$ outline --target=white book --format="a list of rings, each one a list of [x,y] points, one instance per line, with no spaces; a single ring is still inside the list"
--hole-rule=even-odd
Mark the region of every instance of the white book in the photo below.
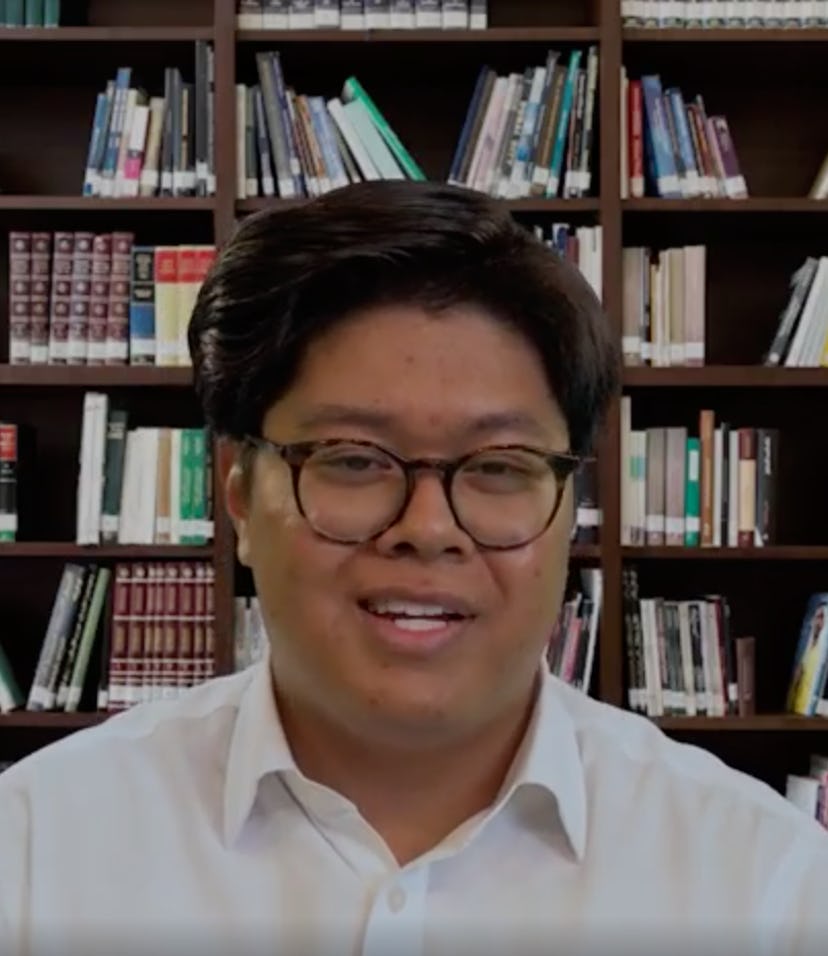
[[[236,28],[239,30],[250,30],[261,29],[263,25],[262,5],[260,0],[239,0],[236,16]]]
[[[628,394],[621,397],[620,420],[620,440],[621,486],[620,490],[621,502],[621,529],[620,533],[622,546],[630,546],[634,544],[632,532],[632,527],[634,522],[633,507],[633,484],[634,464],[632,456],[631,427],[631,398]]]
[[[416,24],[415,9],[415,0],[391,0],[390,21],[390,25],[392,29],[414,29]]]
[[[135,532],[134,528],[139,494],[141,440],[137,428],[127,431],[124,458],[119,513],[119,522],[117,540],[119,544],[129,544],[134,543]]]
[[[327,29],[340,27],[340,9],[338,0],[315,0],[314,9],[314,20],[316,28],[320,28]]]
[[[328,111],[339,129],[362,175],[365,180],[378,180],[382,178],[377,168],[345,111],[342,101],[337,97],[327,100]]]
[[[263,9],[262,14],[262,25],[265,29],[272,30],[285,30],[289,29],[289,4],[290,0],[262,0]]]
[[[343,109],[373,162],[383,179],[398,180],[406,178],[386,143],[372,121],[370,115],[361,100],[353,100],[343,104]]]
[[[288,29],[295,30],[305,30],[314,29],[315,25],[315,17],[313,0],[290,0],[290,8],[288,14]]]
[[[469,10],[467,0],[442,0],[442,25],[443,29],[468,29],[469,25]]]
[[[390,4],[391,0],[364,0],[365,10],[365,20],[367,29],[389,29],[391,24],[390,13]]]

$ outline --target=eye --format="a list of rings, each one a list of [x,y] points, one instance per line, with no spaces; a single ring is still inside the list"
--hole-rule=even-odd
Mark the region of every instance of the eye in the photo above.
[[[384,477],[394,470],[394,462],[380,450],[358,446],[343,444],[320,449],[311,456],[307,464],[320,477],[334,481],[362,481]]]

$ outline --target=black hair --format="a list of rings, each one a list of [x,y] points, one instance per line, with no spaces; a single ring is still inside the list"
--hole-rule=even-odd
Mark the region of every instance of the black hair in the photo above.
[[[295,206],[271,208],[245,219],[220,254],[200,290],[187,333],[196,386],[208,426],[217,434],[238,439],[258,433],[268,408],[290,388],[310,341],[350,313],[385,302],[416,304],[436,313],[452,305],[473,304],[522,332],[539,353],[551,388],[568,425],[571,450],[578,455],[591,451],[606,408],[619,383],[619,350],[600,303],[578,267],[563,259],[515,221],[503,203],[465,188],[430,182],[378,181],[349,185]]]

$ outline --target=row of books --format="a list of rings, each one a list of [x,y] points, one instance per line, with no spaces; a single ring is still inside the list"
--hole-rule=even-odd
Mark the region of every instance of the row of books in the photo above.
[[[194,82],[184,81],[178,67],[165,67],[163,95],[149,95],[142,81],[129,66],[121,67],[96,98],[82,191],[85,196],[99,197],[178,196],[209,196],[215,194],[214,89],[214,57],[212,44],[196,40]]]
[[[786,774],[785,790],[784,797],[827,829],[828,827],[828,757],[820,754],[810,754],[808,774]]]
[[[239,83],[236,88],[237,122],[237,194],[239,198],[261,195],[288,198],[315,196],[353,181],[384,179],[426,179],[425,175],[356,77],[352,76],[345,80],[340,97],[328,98],[300,95],[285,83],[279,52],[262,50],[255,55],[259,83],[249,87]]]
[[[578,577],[579,587],[569,589],[551,633],[545,657],[550,671],[569,684],[588,694],[592,677],[603,596],[603,575],[599,568],[582,568]]]
[[[624,566],[622,574],[624,625],[628,677],[627,700],[629,709],[653,717],[668,715],[704,716],[749,715],[755,712],[755,639],[751,636],[737,637],[733,633],[729,603],[722,595],[708,595],[692,600],[669,600],[660,596],[644,598],[640,594],[637,570],[634,566]]]
[[[689,102],[676,84],[663,89],[660,74],[648,74],[633,79],[622,66],[621,81],[621,152],[620,185],[622,198],[638,198],[648,195],[664,198],[718,197],[736,199],[747,198],[748,192],[726,116],[721,114],[708,115],[703,97],[699,93]]]
[[[622,26],[669,28],[681,27],[696,28],[798,28],[828,25],[828,0],[621,0]]]
[[[769,366],[804,367],[828,366],[828,256],[817,257],[809,256],[793,274],[790,283],[790,296],[781,316],[772,344],[764,359],[764,364]]]
[[[140,702],[178,696],[183,690],[212,677],[215,671],[214,636],[214,568],[209,562],[117,562],[114,568],[68,561],[63,568],[29,692],[21,692],[22,681],[13,674],[9,658],[0,652],[0,709],[77,711],[82,705],[96,711],[119,710]],[[96,669],[99,673],[97,686],[93,686]]]
[[[236,0],[236,24],[238,29],[295,29],[336,28],[357,30],[374,29],[485,29],[488,25],[487,0]]]
[[[575,263],[592,287],[597,297],[601,300],[603,289],[603,254],[603,229],[601,225],[593,226],[578,226],[561,222],[554,222],[547,225],[533,224],[532,229],[535,236],[550,248],[556,251],[561,257]]]
[[[128,427],[128,411],[111,401],[106,393],[86,392],[84,399],[79,471],[77,487],[76,544],[97,545],[102,542],[124,544],[170,544],[203,545],[213,538],[211,461],[211,445],[205,428]]]
[[[195,298],[215,258],[215,245],[136,245],[134,232],[95,233],[84,231],[35,232],[17,231],[9,233],[9,354],[11,364],[115,365],[120,364],[188,366],[190,362],[186,333]]]
[[[17,28],[24,27],[56,27],[60,25],[61,7],[61,0],[0,0],[0,28],[5,27]]]
[[[481,68],[455,150],[448,178],[449,183],[466,186],[497,197],[513,199],[532,196],[574,198],[591,195],[594,155],[594,133],[599,56],[597,46],[590,46],[586,52],[576,47],[570,51],[568,59],[558,50],[549,50],[544,64],[527,67],[524,71],[501,75],[486,64]]]
[[[738,427],[716,419],[713,409],[700,410],[698,432],[695,436],[684,426],[633,428],[631,398],[623,395],[621,411],[621,544],[629,546],[760,547],[775,543],[779,439],[778,430],[771,428]]]
[[[625,247],[622,251],[622,346],[624,363],[628,366],[704,366],[705,347],[706,248],[703,244],[659,250],[643,247]]]

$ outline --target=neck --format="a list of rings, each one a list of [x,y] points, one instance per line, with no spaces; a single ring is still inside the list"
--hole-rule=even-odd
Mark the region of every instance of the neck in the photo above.
[[[525,734],[535,697],[534,688],[509,712],[482,729],[444,745],[432,744],[418,748],[395,746],[392,740],[365,739],[311,711],[298,701],[276,691],[280,715],[296,764],[305,776],[340,793],[355,804],[366,821],[381,836],[400,866],[427,852],[468,819],[488,808],[495,800]]]

